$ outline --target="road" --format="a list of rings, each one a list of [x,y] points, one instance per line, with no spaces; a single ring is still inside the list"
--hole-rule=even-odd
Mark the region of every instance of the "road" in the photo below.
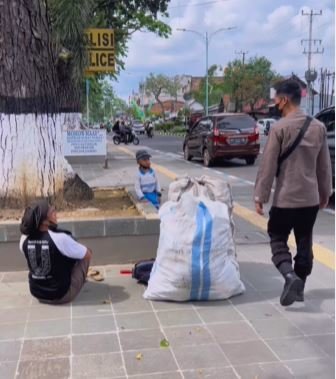
[[[257,173],[260,160],[262,156],[263,149],[267,141],[267,137],[262,135],[260,138],[261,148],[261,153],[253,166],[246,165],[245,161],[239,159],[235,159],[228,161],[221,162],[212,167],[212,170],[236,177],[241,179],[251,186],[254,184]],[[158,152],[163,152],[169,154],[173,157],[175,156],[180,158],[183,157],[183,138],[181,137],[167,136],[155,135],[153,139],[150,139],[144,136],[140,136],[140,144],[148,147]],[[330,203],[326,212],[332,212],[335,207],[335,203]],[[202,161],[196,159],[191,162],[202,167]]]
[[[140,146],[129,145],[125,148],[133,153],[141,147],[148,148],[152,156],[152,162],[164,168],[159,173],[160,181],[164,189],[163,201],[167,200],[167,191],[174,174],[180,176],[185,174],[198,177],[205,175],[222,179],[229,182],[232,188],[233,196],[235,202],[253,211],[254,209],[253,196],[254,184],[266,137],[262,136],[261,141],[261,153],[254,166],[247,166],[244,161],[238,159],[221,163],[211,168],[204,167],[201,161],[196,161],[188,162],[183,159],[183,139],[180,137],[162,136],[156,135],[153,139],[149,139],[145,136],[140,136]],[[319,243],[334,252],[334,247],[335,235],[334,231],[335,219],[335,212],[331,207],[319,213],[318,219],[315,228],[315,242]],[[265,205],[265,213],[267,216],[270,205]],[[120,148],[124,149],[125,145]]]
[[[183,138],[179,137],[165,136],[155,135],[153,139],[148,138],[140,135],[140,144],[150,147],[151,149],[166,153],[178,155],[179,157],[183,157]],[[219,171],[226,174],[239,177],[247,181],[250,181],[254,183],[256,176],[260,159],[260,156],[256,162],[254,166],[247,166],[245,161],[237,159],[232,160],[219,163],[215,165],[212,169]],[[266,142],[266,137],[261,135],[261,152]],[[198,164],[202,166],[202,161],[197,159],[192,161],[194,164]]]

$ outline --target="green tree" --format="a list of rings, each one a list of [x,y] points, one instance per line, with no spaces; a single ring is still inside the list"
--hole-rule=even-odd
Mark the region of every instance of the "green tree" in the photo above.
[[[165,115],[164,106],[161,100],[160,101],[160,96],[163,92],[164,91],[168,93],[172,93],[172,83],[170,78],[162,74],[154,75],[156,74],[150,73],[150,75],[145,79],[145,83],[143,85],[145,86],[145,90],[147,94],[152,94],[160,106],[162,112],[162,116],[165,120]]]
[[[266,57],[253,57],[244,65],[239,59],[229,63],[224,73],[224,80],[231,98],[235,105],[235,111],[240,110],[241,111],[244,105],[249,105],[253,113],[254,109],[260,99],[268,100],[270,91],[271,83],[279,77],[277,73],[272,68],[271,62]]]
[[[208,69],[209,81],[209,106],[219,104],[222,98],[224,93],[228,90],[223,78],[215,76],[216,71],[218,67],[217,65],[213,65]],[[201,81],[200,88],[192,94],[195,100],[201,104],[205,107],[206,89],[206,81],[204,77]]]
[[[84,39],[84,30],[89,27],[110,27],[115,29],[116,49],[116,76],[124,65],[124,60],[127,54],[127,43],[134,32],[138,30],[153,32],[164,37],[168,36],[170,29],[159,17],[167,15],[168,0],[25,0],[9,1],[0,1],[0,36],[10,36],[10,38],[0,38],[1,63],[0,78],[0,176],[1,180],[0,203],[6,202],[11,198],[16,202],[34,197],[43,196],[55,197],[63,192],[63,171],[62,130],[69,126],[79,125],[83,74],[86,63],[86,57]]]

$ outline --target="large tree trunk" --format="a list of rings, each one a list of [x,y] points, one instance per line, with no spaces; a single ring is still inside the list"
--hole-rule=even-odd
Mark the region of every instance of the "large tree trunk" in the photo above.
[[[32,198],[45,196],[53,197],[62,192],[63,184],[63,166],[62,131],[68,123],[78,119],[78,111],[79,99],[73,99],[69,108],[69,97],[65,98],[65,92],[57,72],[57,61],[51,38],[51,28],[44,0],[7,0],[0,2],[0,182],[0,206],[11,200],[21,204]]]

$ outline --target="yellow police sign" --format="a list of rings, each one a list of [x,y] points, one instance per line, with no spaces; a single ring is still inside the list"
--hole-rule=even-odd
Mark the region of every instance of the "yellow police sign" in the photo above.
[[[115,55],[114,34],[114,30],[110,29],[90,28],[85,31],[85,35],[86,43],[88,51],[88,66],[86,70],[88,72],[112,73],[115,72]]]

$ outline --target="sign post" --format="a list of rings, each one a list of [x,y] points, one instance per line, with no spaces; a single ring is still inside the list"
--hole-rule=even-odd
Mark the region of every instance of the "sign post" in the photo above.
[[[88,78],[86,78],[86,100],[87,116],[87,124],[88,128],[90,124],[89,121],[89,93],[90,83]]]

